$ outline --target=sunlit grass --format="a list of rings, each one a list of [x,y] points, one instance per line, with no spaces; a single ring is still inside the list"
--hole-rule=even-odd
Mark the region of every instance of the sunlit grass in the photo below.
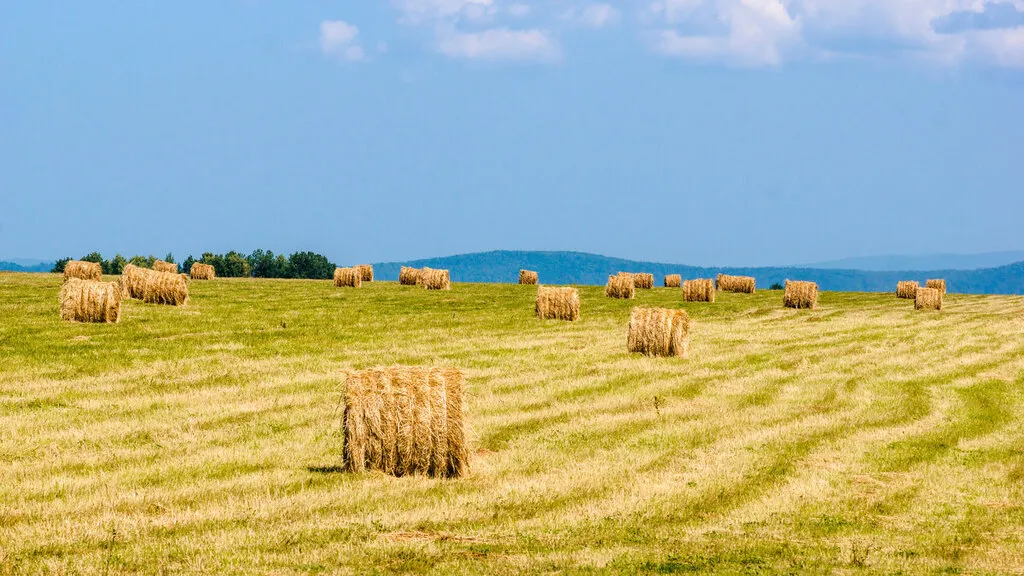
[[[0,573],[80,573],[651,572],[921,572],[1020,573],[1024,563],[1024,298],[948,295],[942,313],[914,312],[912,303],[886,294],[822,293],[818,311],[783,310],[781,292],[719,295],[717,304],[683,304],[680,289],[640,290],[636,301],[605,299],[602,287],[581,287],[582,319],[574,324],[533,318],[534,286],[456,284],[451,292],[430,292],[386,282],[336,290],[329,281],[223,280],[192,283],[190,306],[174,309],[126,301],[119,325],[81,325],[57,320],[58,276],[0,274]],[[340,404],[344,369],[393,364],[442,364],[462,367],[468,375],[467,416],[475,452],[470,476],[453,481],[340,473]],[[653,359],[625,354],[629,309],[636,304],[682,307],[695,318],[689,359]]]

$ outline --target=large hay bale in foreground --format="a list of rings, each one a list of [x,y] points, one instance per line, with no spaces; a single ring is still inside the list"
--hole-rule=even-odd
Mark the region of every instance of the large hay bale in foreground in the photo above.
[[[947,292],[946,287],[946,281],[943,279],[928,279],[926,282],[926,287],[936,289],[943,295]]]
[[[418,284],[421,270],[416,268],[410,267],[402,266],[400,270],[399,283],[402,285],[414,286]]]
[[[753,294],[756,289],[756,282],[755,278],[746,276],[733,276],[725,274],[718,274],[716,283],[718,290],[729,292]]]
[[[903,299],[912,299],[916,298],[916,290],[920,287],[918,281],[899,281],[897,285],[897,289],[896,293],[898,298]]]
[[[189,274],[192,280],[211,280],[216,277],[215,268],[211,265],[195,262],[191,267]]]
[[[633,275],[636,289],[652,289],[654,284],[654,275],[647,273],[634,273]]]
[[[361,276],[361,280],[365,282],[374,282],[374,273],[373,266],[369,264],[361,264],[354,267],[360,272]]]
[[[577,288],[571,287],[551,287],[539,286],[535,308],[536,315],[541,319],[552,319],[574,321],[580,318],[580,298]]]
[[[682,278],[680,274],[673,274],[671,275],[666,275],[664,279],[664,286],[667,288],[678,288],[682,286]]]
[[[711,279],[696,279],[692,280],[688,280],[683,283],[684,300],[687,302],[703,302],[714,303],[716,298],[715,282]]]
[[[346,379],[343,461],[346,469],[352,472],[375,470],[398,476],[421,474],[433,477],[452,478],[465,474],[468,468],[469,450],[466,443],[462,411],[464,382],[462,373],[456,369],[394,367],[351,372]]]
[[[537,285],[539,282],[539,276],[538,272],[522,269],[519,272],[519,285]]]
[[[102,268],[100,264],[91,262],[71,260],[67,263],[64,269],[63,276],[64,281],[74,278],[85,280],[101,281],[102,277]]]
[[[609,277],[605,290],[606,297],[622,299],[634,299],[636,290],[635,281],[631,274],[621,273]]]
[[[177,274],[179,273],[179,269],[177,264],[168,262],[161,260],[156,260],[153,264],[152,269],[159,272],[163,272]]]
[[[449,270],[443,269],[434,269],[426,267],[420,271],[417,284],[429,290],[450,290],[451,286]]]
[[[176,273],[162,272],[141,268],[142,274],[141,300],[145,303],[176,306],[188,304],[188,285],[183,276]]]
[[[347,287],[360,288],[363,276],[361,271],[357,268],[351,267],[346,268],[336,268],[333,277],[333,283],[335,287]]]
[[[65,321],[108,323],[115,323],[119,321],[122,296],[120,286],[114,282],[102,282],[91,280],[86,280],[71,277],[63,285],[60,292],[60,318]]]
[[[915,310],[942,310],[943,304],[943,293],[937,288],[923,287],[925,288],[918,288],[915,295]]]
[[[816,283],[804,281],[794,281],[786,280],[784,298],[784,306],[788,308],[805,309],[817,309],[818,287]]]
[[[691,320],[684,310],[639,307],[632,310],[629,326],[627,346],[630,353],[640,353],[650,356],[677,357],[685,357],[688,351],[689,333]]]

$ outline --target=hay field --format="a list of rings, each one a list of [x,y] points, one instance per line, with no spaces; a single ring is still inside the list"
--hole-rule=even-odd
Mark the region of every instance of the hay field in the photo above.
[[[124,300],[119,325],[85,325],[59,321],[57,296],[62,280],[59,275],[0,274],[0,574],[47,573],[75,574],[600,573],[1024,573],[1024,298],[946,295],[942,312],[916,312],[911,303],[888,294],[821,293],[817,311],[783,309],[781,291],[718,295],[717,304],[683,303],[680,289],[641,290],[633,301],[605,298],[602,287],[581,287],[582,315],[577,323],[535,319],[535,287],[454,284],[451,291],[428,291],[384,281],[339,291],[329,281],[217,280],[191,284],[189,305],[171,308]],[[474,445],[470,474],[457,480],[341,474],[341,408],[345,369],[395,364],[460,366],[466,373],[466,422]],[[626,354],[627,323],[634,305],[684,308],[693,319],[688,360]]]

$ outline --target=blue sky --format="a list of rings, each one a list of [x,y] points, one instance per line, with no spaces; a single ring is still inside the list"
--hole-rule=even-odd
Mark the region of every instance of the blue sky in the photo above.
[[[319,250],[341,263],[408,259],[492,249],[573,249],[641,259],[712,265],[788,264],[876,254],[966,253],[1024,248],[1024,157],[1024,0],[996,3],[973,0],[563,0],[453,0],[86,2],[0,2],[0,258],[78,256],[87,251],[186,255],[228,249]]]

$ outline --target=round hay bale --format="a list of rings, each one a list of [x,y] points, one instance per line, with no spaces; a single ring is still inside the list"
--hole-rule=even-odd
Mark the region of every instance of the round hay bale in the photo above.
[[[573,287],[552,287],[538,286],[538,291],[535,308],[536,315],[541,319],[550,319],[572,321],[578,320],[580,316],[580,300],[578,289]]]
[[[818,287],[816,283],[803,281],[794,281],[786,280],[784,296],[784,306],[788,308],[803,309],[816,309],[818,300]]]
[[[650,356],[673,357],[687,357],[691,320],[685,311],[672,309],[636,307],[632,310],[629,325],[627,345],[629,353],[640,353]]]
[[[85,280],[101,281],[102,277],[102,268],[100,264],[91,262],[71,260],[67,263],[64,269],[63,276],[64,281],[74,278]]]
[[[60,316],[62,320],[67,321],[99,323],[115,323],[119,322],[122,295],[120,286],[114,282],[100,282],[93,280],[85,280],[73,277],[65,281],[60,291]]]

